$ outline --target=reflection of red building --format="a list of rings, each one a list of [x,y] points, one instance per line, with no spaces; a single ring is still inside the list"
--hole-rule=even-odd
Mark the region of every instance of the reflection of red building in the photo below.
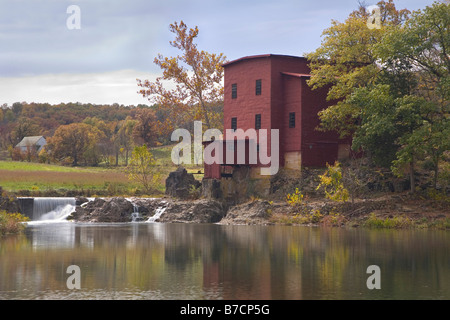
[[[319,124],[318,112],[333,103],[326,100],[327,88],[312,91],[306,82],[310,76],[310,71],[306,58],[282,55],[267,54],[263,55],[244,57],[224,64],[225,75],[224,84],[224,129],[257,129],[279,129],[279,166],[296,170],[305,167],[323,167],[328,163],[333,164],[335,160],[348,157],[350,149],[348,140],[339,140],[335,132],[324,132],[315,130]],[[214,165],[205,165],[205,178],[220,178],[226,166]],[[269,151],[271,142],[269,138]],[[228,139],[225,133],[224,138]]]

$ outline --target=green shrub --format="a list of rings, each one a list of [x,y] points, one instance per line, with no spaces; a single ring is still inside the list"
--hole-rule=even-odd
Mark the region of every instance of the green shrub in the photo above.
[[[21,213],[9,213],[3,210],[4,211],[0,211],[0,235],[2,235],[10,233],[18,233],[22,231],[25,227],[25,225],[21,222],[25,222],[29,220],[29,218],[20,214]]]
[[[412,223],[411,219],[403,217],[395,217],[391,218],[387,217],[385,219],[376,217],[377,216],[373,213],[372,212],[365,222],[364,225],[365,227],[374,228],[385,228],[389,229],[406,228],[411,227],[413,223]]]
[[[303,203],[303,194],[300,193],[298,188],[296,188],[294,193],[286,195],[286,202],[290,205],[297,208],[301,206]]]
[[[342,176],[342,169],[340,164],[337,160],[334,165],[330,166],[327,162],[327,169],[324,174],[319,176],[320,180],[320,184],[317,186],[316,190],[323,188],[325,193],[325,197],[335,201],[342,202],[346,202],[349,198],[349,194],[348,190],[344,186]]]

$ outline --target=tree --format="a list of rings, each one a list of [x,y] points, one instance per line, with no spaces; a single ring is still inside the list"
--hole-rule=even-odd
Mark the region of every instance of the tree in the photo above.
[[[417,158],[427,159],[431,162],[434,170],[434,184],[436,188],[439,164],[443,157],[445,152],[450,149],[450,123],[449,119],[450,111],[450,4],[435,2],[432,6],[428,6],[423,10],[419,10],[413,13],[411,18],[405,24],[403,28],[391,28],[385,35],[382,41],[374,47],[374,52],[379,58],[385,74],[395,74],[402,73],[414,80],[409,82],[409,92],[405,92],[404,98],[408,105],[417,105],[416,109],[411,109],[412,116],[416,117],[418,123],[413,130],[398,139],[401,145],[394,164],[394,169],[398,172],[407,164],[412,171]],[[390,84],[395,87],[395,83]]]
[[[150,193],[155,190],[159,182],[159,173],[155,170],[156,162],[151,153],[148,149],[145,144],[139,147],[135,147],[132,153],[129,166],[127,168],[128,173],[131,180],[137,181],[141,183],[147,193]]]
[[[17,102],[13,103],[13,104],[11,108],[13,112],[16,116],[17,118],[20,115],[23,109],[23,103]]]
[[[392,0],[386,1],[381,1],[376,4],[380,7],[382,29],[370,29],[366,26],[369,14],[363,6],[351,13],[344,23],[333,20],[330,27],[324,30],[322,34],[324,38],[320,47],[313,52],[306,55],[310,62],[311,76],[307,83],[314,89],[325,87],[329,88],[327,99],[336,103],[320,112],[319,116],[321,120],[320,129],[325,130],[335,130],[340,133],[342,137],[349,135],[358,127],[361,110],[350,104],[346,100],[352,93],[355,88],[364,87],[371,84],[377,79],[380,69],[377,63],[377,58],[373,52],[373,45],[379,42],[390,27],[401,25],[409,15],[409,11],[405,9],[398,11]]]
[[[411,96],[403,96],[397,97],[392,94],[390,85],[378,84],[372,87],[356,89],[348,103],[362,109],[360,125],[355,132],[353,138],[353,149],[361,149],[371,156],[374,161],[379,164],[386,167],[392,167],[393,171],[399,173],[400,164],[408,163],[410,179],[411,190],[414,190],[414,158],[418,157],[420,149],[418,146],[414,147],[410,139],[409,147],[406,147],[406,143],[409,138],[420,126],[422,122],[420,115],[427,106],[424,102]]]
[[[49,152],[53,158],[58,161],[68,160],[71,161],[73,166],[77,166],[81,162],[88,164],[96,165],[98,162],[98,157],[95,149],[99,140],[103,137],[103,133],[98,129],[90,125],[83,123],[72,123],[74,124],[65,125],[58,127],[53,137],[48,140],[48,148]]]
[[[128,166],[128,161],[130,152],[131,152],[134,145],[133,136],[133,131],[137,121],[128,117],[119,123],[119,128],[117,133],[115,137],[115,142],[119,148],[119,150],[123,150],[125,153],[125,166]]]
[[[149,146],[155,146],[157,141],[157,128],[156,130],[157,122],[156,115],[154,111],[148,108],[142,108],[137,111],[136,116],[136,121],[133,127],[133,135],[136,140],[141,144],[145,144]]]
[[[12,133],[13,143],[14,145],[20,142],[24,137],[37,135],[40,133],[40,129],[38,125],[36,125],[36,123],[30,119],[24,117],[20,117],[18,120]]]
[[[160,107],[170,109],[170,114],[165,123],[159,123],[160,129],[167,133],[184,121],[202,120],[208,128],[219,128],[223,125],[220,120],[221,116],[216,113],[213,108],[217,102],[223,100],[223,70],[222,65],[226,62],[226,58],[222,53],[218,54],[209,53],[198,49],[194,41],[197,37],[199,32],[198,27],[188,29],[187,25],[183,21],[170,24],[170,31],[175,34],[175,40],[170,42],[171,46],[181,51],[182,54],[175,57],[165,57],[160,54],[153,60],[163,71],[163,76],[157,78],[155,82],[137,80],[139,87],[143,88],[138,92]],[[175,85],[175,89],[165,89],[163,81],[172,81]]]
[[[378,3],[384,19],[382,29],[370,29],[364,26],[365,18],[363,9],[353,12],[344,23],[333,22],[332,26],[324,32],[325,38],[320,48],[310,54],[312,74],[309,84],[314,88],[329,86],[328,99],[337,101],[334,105],[319,113],[322,130],[336,130],[343,136],[353,134],[353,150],[362,149],[376,164],[389,167],[399,176],[409,172],[412,192],[415,187],[415,168],[419,161],[431,163],[434,170],[434,185],[437,180],[439,164],[449,147],[449,114],[450,82],[449,78],[450,60],[449,52],[450,48],[449,25],[450,13],[448,4],[438,3],[412,13],[406,10],[397,11],[392,1]]]
[[[99,140],[96,144],[97,146],[91,151],[98,151],[98,155],[100,156],[102,163],[103,161],[106,165],[110,165],[112,161],[110,159],[113,155],[118,153],[118,150],[116,150],[115,145],[113,139],[115,123],[114,121],[108,123],[96,117],[88,117],[82,122],[96,128],[102,133]],[[97,154],[94,155],[97,156]]]
[[[450,59],[448,53],[450,49],[450,5],[436,3],[431,6],[413,13],[411,17],[402,28],[392,27],[385,33],[382,40],[373,46],[373,51],[381,66],[381,71],[374,85],[369,85],[365,88],[356,88],[347,102],[356,109],[363,110],[360,114],[360,125],[354,135],[354,148],[361,148],[372,153],[386,164],[391,166],[394,173],[401,175],[409,172],[412,193],[415,187],[415,168],[418,161],[429,161],[434,172],[433,184],[436,188],[439,165],[446,151],[450,150],[449,89]]]

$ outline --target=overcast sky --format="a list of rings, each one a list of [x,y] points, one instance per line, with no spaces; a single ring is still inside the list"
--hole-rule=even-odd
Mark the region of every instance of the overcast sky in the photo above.
[[[358,0],[280,0],[274,1],[214,0],[5,0],[0,0],[0,104],[6,103],[10,105],[16,101],[57,103],[72,102],[136,105],[149,102],[137,94],[136,78],[154,80],[161,71],[152,61],[158,53],[172,57],[178,53],[169,44],[173,37],[168,24],[182,20],[190,27],[198,26],[200,31],[197,42],[200,49],[216,53],[222,52],[231,60],[250,55],[269,53],[301,56],[316,49],[320,44],[322,31],[328,27],[332,19],[344,21],[350,12],[358,7]],[[434,0],[396,0],[397,9],[406,8],[412,10],[422,9],[432,4]],[[80,29],[68,29],[67,21],[73,14],[66,11],[71,4],[80,7]],[[366,5],[376,4],[377,0],[365,0]]]

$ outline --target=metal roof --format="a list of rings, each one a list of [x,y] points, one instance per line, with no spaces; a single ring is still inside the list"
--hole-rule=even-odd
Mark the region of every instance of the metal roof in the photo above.
[[[27,137],[24,137],[21,142],[20,142],[15,146],[18,147],[24,147],[34,145],[36,145],[39,140],[39,139],[43,138],[46,139],[42,136],[31,136]]]
[[[296,56],[277,54],[263,54],[261,55],[257,55],[247,56],[237,59],[227,62],[222,65],[223,67],[239,62],[252,59],[265,58],[275,57],[292,58],[306,60],[308,60],[304,57]]]

